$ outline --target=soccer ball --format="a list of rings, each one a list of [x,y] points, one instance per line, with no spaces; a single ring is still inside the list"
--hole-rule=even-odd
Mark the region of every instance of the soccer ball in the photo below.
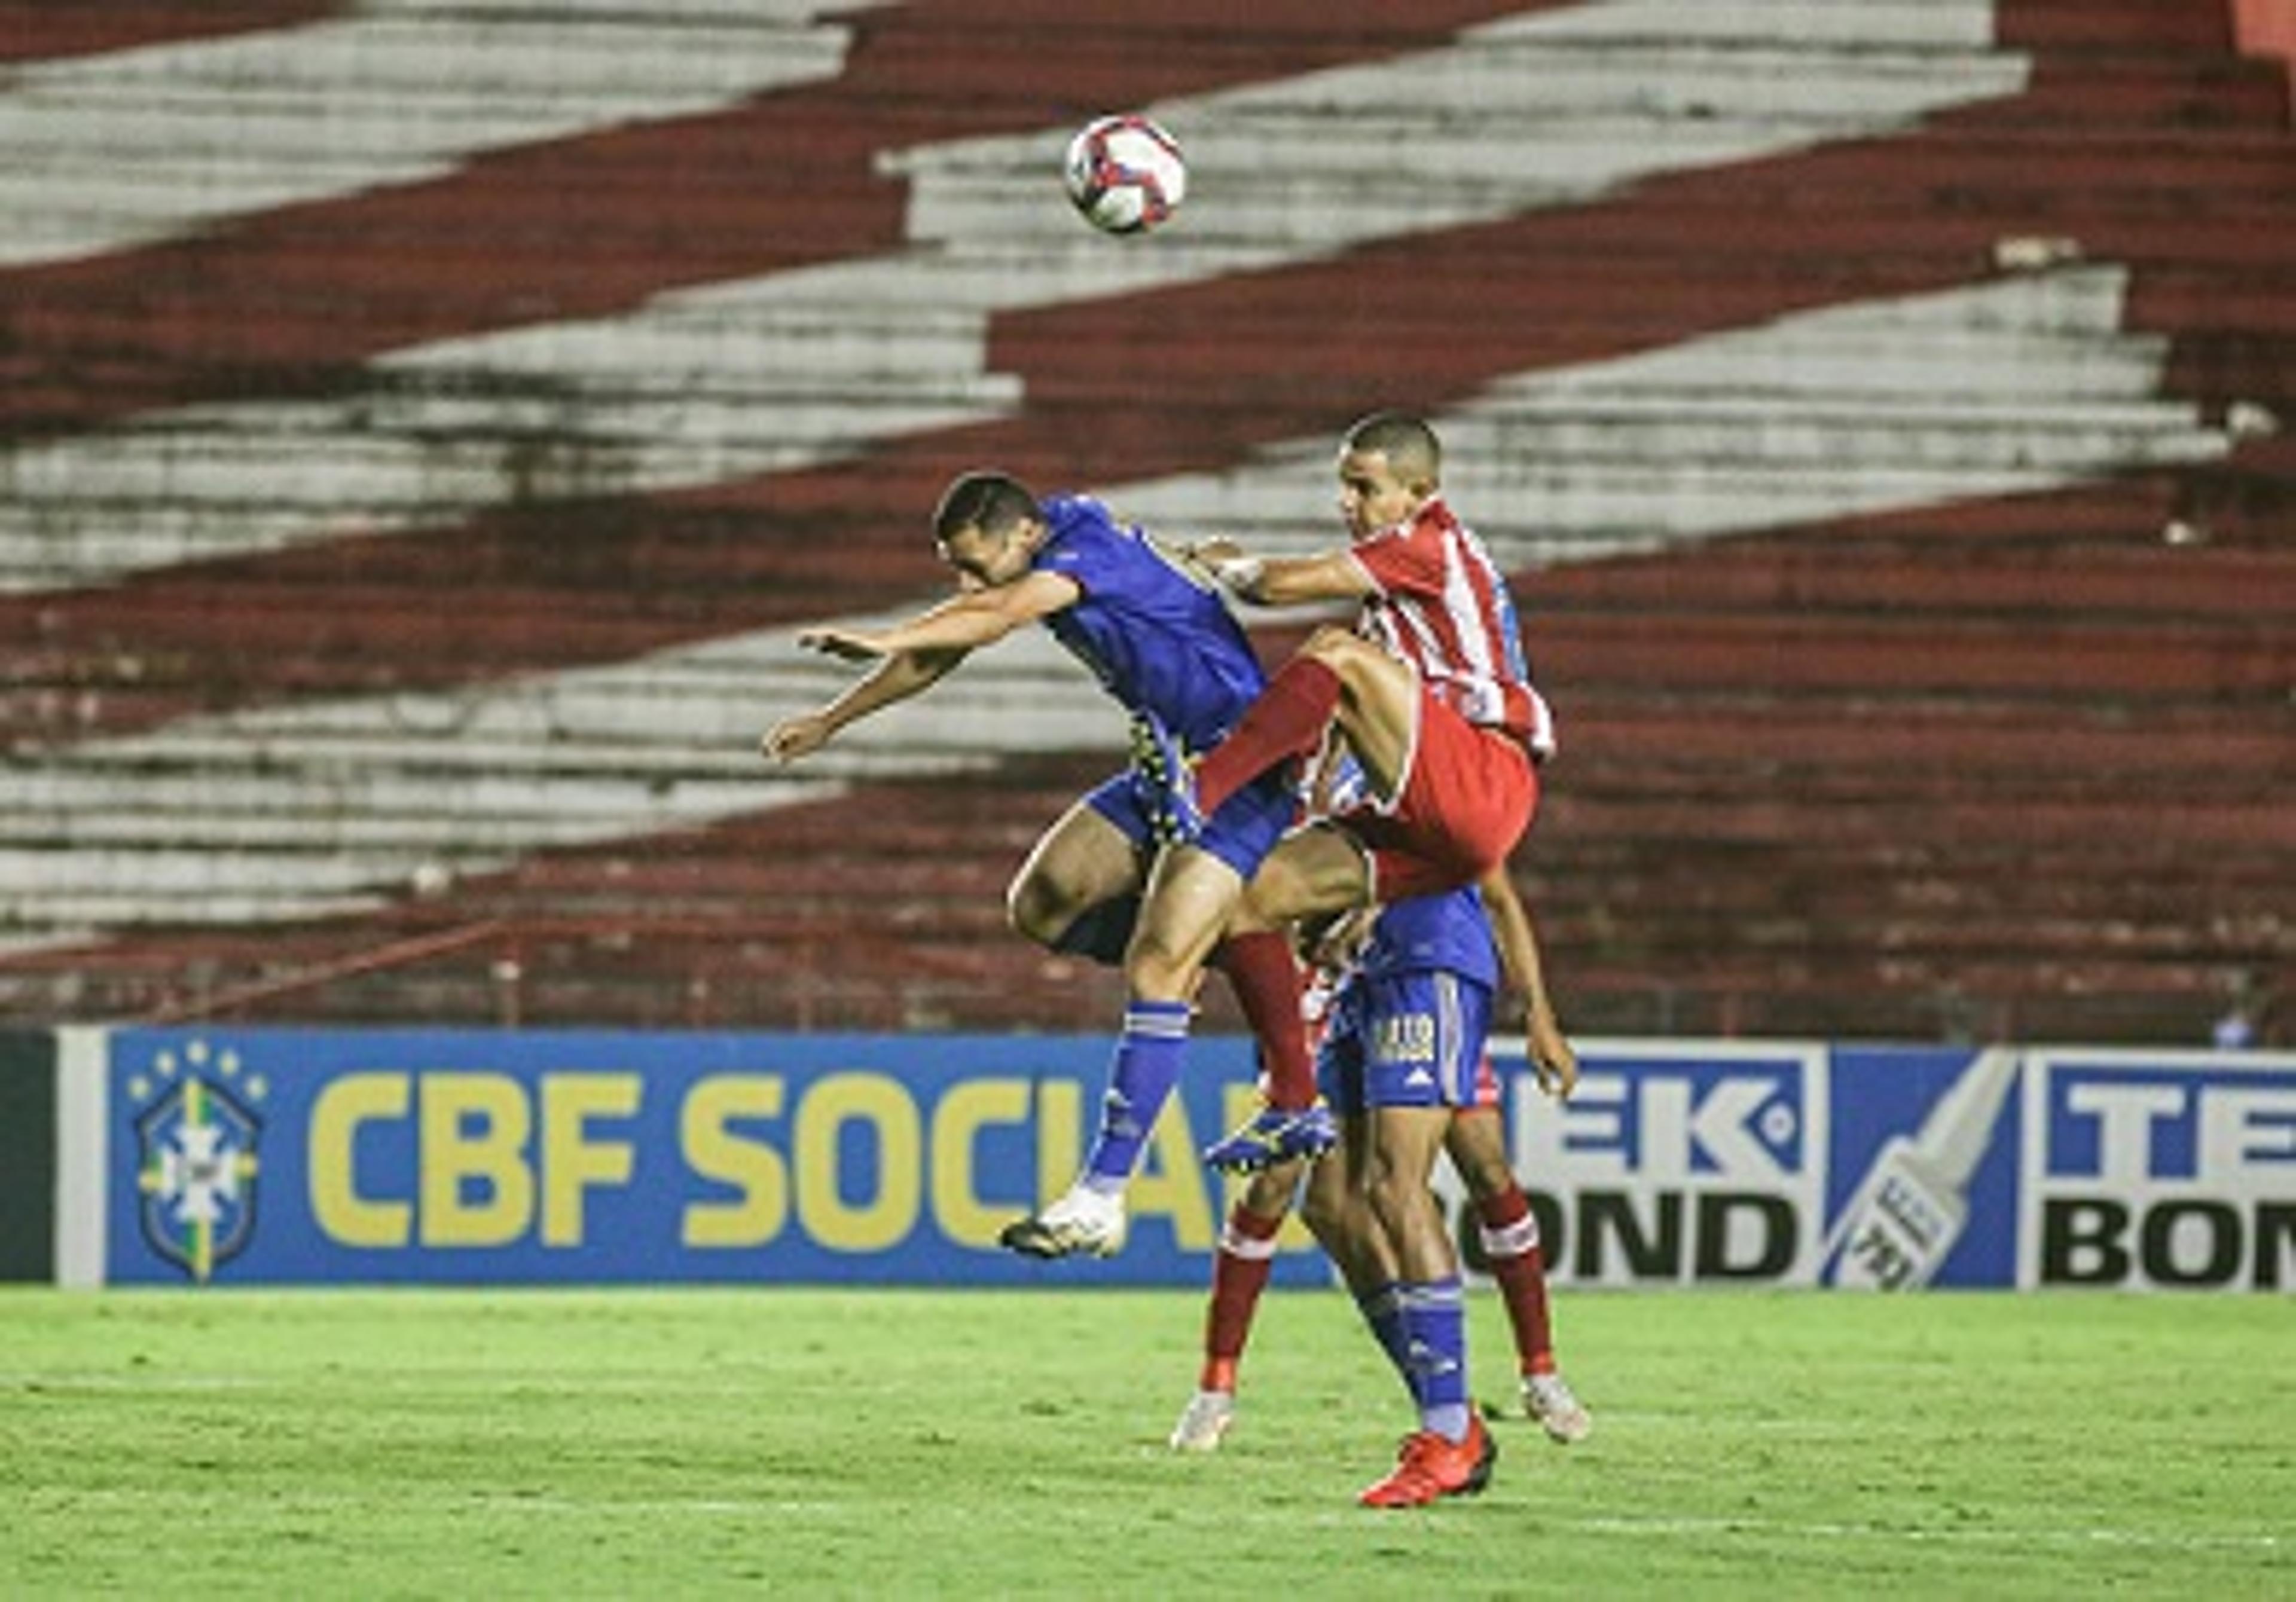
[[[1168,132],[1144,116],[1126,115],[1103,116],[1083,127],[1070,142],[1065,158],[1064,178],[1068,194],[1080,213],[1098,229],[1118,234],[1144,233],[1168,221],[1184,200],[1187,174],[1178,143]]]

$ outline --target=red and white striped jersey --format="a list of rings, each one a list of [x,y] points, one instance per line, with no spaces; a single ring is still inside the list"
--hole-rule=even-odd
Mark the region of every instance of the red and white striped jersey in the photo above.
[[[1415,669],[1431,689],[1472,723],[1505,729],[1542,757],[1554,750],[1555,732],[1551,711],[1533,686],[1514,606],[1503,575],[1480,541],[1438,497],[1426,502],[1411,519],[1379,531],[1356,544],[1350,554],[1377,590],[1364,604],[1359,630]]]

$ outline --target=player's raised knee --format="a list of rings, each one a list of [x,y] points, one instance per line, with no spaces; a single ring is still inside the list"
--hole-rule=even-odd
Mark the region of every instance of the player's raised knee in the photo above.
[[[1314,658],[1343,673],[1349,666],[1359,665],[1368,658],[1378,658],[1386,656],[1381,648],[1349,629],[1336,625],[1325,624],[1318,626],[1301,645],[1299,654]]]

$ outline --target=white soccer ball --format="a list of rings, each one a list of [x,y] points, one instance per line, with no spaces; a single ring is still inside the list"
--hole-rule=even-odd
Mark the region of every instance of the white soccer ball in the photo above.
[[[1063,171],[1067,192],[1080,213],[1098,229],[1120,235],[1145,232],[1166,223],[1182,204],[1188,176],[1179,145],[1168,131],[1144,116],[1126,114],[1100,117],[1078,131],[1069,145]]]

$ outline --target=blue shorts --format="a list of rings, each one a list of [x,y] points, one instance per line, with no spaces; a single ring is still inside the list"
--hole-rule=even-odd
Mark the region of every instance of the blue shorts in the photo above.
[[[1234,794],[1209,819],[1195,845],[1230,866],[1247,882],[1298,818],[1298,792],[1286,767],[1278,765]],[[1154,835],[1132,770],[1127,769],[1100,784],[1085,797],[1094,810],[1112,822],[1144,853],[1152,848]]]
[[[1496,1107],[1498,1088],[1485,1050],[1494,995],[1488,986],[1439,969],[1349,979],[1335,1000],[1317,1058],[1318,1086],[1336,1113],[1357,1116],[1379,1108]]]

